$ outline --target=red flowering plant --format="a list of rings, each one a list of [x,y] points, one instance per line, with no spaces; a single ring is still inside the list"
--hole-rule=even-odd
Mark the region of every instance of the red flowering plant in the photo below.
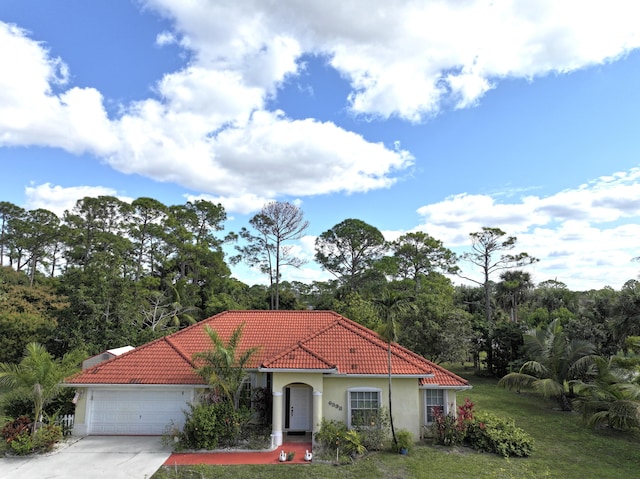
[[[466,398],[464,404],[458,407],[456,416],[449,414],[444,414],[443,408],[437,406],[433,408],[434,420],[434,428],[436,437],[439,443],[448,446],[454,446],[460,444],[465,440],[467,433],[467,429],[472,422],[474,417],[473,412],[474,403],[470,399]]]

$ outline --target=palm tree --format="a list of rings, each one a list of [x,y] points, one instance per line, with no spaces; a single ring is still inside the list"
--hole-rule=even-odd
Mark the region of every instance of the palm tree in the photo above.
[[[520,270],[505,270],[500,275],[501,282],[496,285],[496,298],[509,313],[510,319],[513,323],[518,321],[518,313],[517,315],[518,306],[525,299],[526,293],[533,288],[533,284],[530,273]]]
[[[557,398],[563,410],[572,410],[567,394],[567,386],[570,391],[572,386],[569,381],[578,378],[581,371],[586,371],[593,358],[595,347],[587,341],[567,339],[557,318],[545,328],[539,328],[529,331],[523,335],[525,352],[530,359],[524,363],[518,372],[513,372],[506,375],[499,381],[498,385],[510,389],[531,389],[541,392],[545,398]]]
[[[407,298],[394,291],[385,290],[379,298],[373,298],[372,303],[382,322],[382,326],[380,330],[381,337],[387,342],[388,360],[388,394],[390,425],[394,444],[397,445],[397,440],[394,426],[392,410],[392,361],[391,348],[392,342],[397,342],[398,332],[398,327],[397,323],[400,318],[412,310],[415,306]]]
[[[217,395],[232,403],[234,408],[238,409],[243,385],[248,377],[244,368],[258,348],[250,348],[239,354],[238,350],[242,336],[243,323],[232,334],[226,345],[216,331],[207,326],[205,330],[213,345],[212,349],[194,354],[193,358],[200,365],[197,369],[198,374],[207,381]]]
[[[574,382],[576,391],[579,395],[573,402],[574,408],[581,413],[588,425],[595,427],[604,424],[617,429],[630,429],[640,426],[640,385],[635,378],[634,372],[617,364],[618,357],[604,358],[595,356],[585,378]]]
[[[33,433],[37,429],[37,425],[41,420],[44,407],[56,397],[62,390],[62,382],[65,377],[73,373],[81,359],[85,356],[81,350],[66,354],[62,359],[56,359],[40,344],[34,342],[27,345],[25,349],[25,353],[20,363],[0,363],[0,385],[4,385],[22,392],[34,402]]]

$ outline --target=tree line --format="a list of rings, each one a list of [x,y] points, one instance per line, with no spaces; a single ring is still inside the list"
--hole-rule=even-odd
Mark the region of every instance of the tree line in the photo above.
[[[489,226],[470,234],[472,247],[459,257],[426,232],[410,232],[389,243],[377,228],[359,219],[346,219],[316,237],[315,260],[335,277],[331,280],[306,283],[282,280],[284,268],[303,266],[291,243],[302,236],[309,225],[300,209],[291,203],[269,202],[241,231],[222,236],[226,214],[221,205],[202,200],[169,206],[150,198],[139,198],[130,203],[109,196],[82,199],[61,217],[45,209],[26,210],[7,202],[0,202],[0,362],[18,362],[27,343],[37,340],[57,357],[81,346],[90,353],[127,344],[138,345],[228,309],[330,309],[380,332],[383,321],[376,305],[387,293],[403,297],[413,305],[397,317],[397,342],[435,362],[473,361],[477,368],[501,377],[524,363],[523,334],[533,328],[544,327],[558,320],[567,338],[589,341],[600,355],[609,356],[624,348],[627,337],[640,335],[640,282],[630,279],[619,291],[609,288],[575,293],[556,279],[534,284],[525,267],[538,260],[516,249],[518,239]],[[247,285],[232,277],[229,265],[242,261],[266,274],[267,285]],[[455,276],[466,278],[471,285],[454,285]],[[223,252],[226,243],[235,251],[233,255]]]

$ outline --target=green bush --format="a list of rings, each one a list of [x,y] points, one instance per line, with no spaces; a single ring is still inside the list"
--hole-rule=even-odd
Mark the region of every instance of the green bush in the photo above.
[[[224,401],[220,402],[190,405],[190,411],[186,413],[186,420],[183,432],[179,437],[181,446],[190,449],[215,449],[219,447],[229,446],[237,444],[241,436],[242,431],[249,418],[249,413],[246,409],[235,410],[231,403]]]
[[[393,448],[395,452],[399,452],[403,449],[410,451],[414,445],[414,440],[411,432],[407,430],[401,429],[396,432],[396,436],[397,444],[394,444]]]
[[[362,442],[360,434],[355,430],[349,430],[344,422],[333,420],[329,421],[323,418],[319,429],[315,434],[315,439],[326,452],[334,451],[338,450],[340,454],[351,457],[366,452],[366,449]]]
[[[390,435],[390,423],[388,411],[384,408],[380,408],[374,416],[369,418],[369,422],[366,424],[352,424],[353,429],[357,431],[360,437],[362,445],[369,451],[383,450],[387,447]]]
[[[24,455],[32,453],[34,449],[33,441],[29,429],[16,435],[9,443],[10,448],[15,454],[20,455]]]
[[[63,439],[63,431],[61,426],[53,424],[47,424],[37,429],[33,437],[33,450],[37,452],[46,452],[52,450],[55,445]]]
[[[25,415],[28,416],[32,415],[34,411],[34,406],[33,399],[22,392],[15,391],[11,391],[5,394],[0,402],[0,408],[4,415],[13,418]],[[75,405],[71,402],[75,394],[75,389],[66,388],[44,407],[43,414],[51,416],[71,414],[75,414]]]
[[[513,419],[502,418],[490,413],[479,413],[468,426],[466,440],[472,447],[480,451],[495,453],[507,457],[511,456],[526,457],[532,453],[533,449],[533,438],[521,429],[516,427]]]
[[[35,452],[43,452],[50,451],[56,444],[62,440],[63,435],[61,426],[53,424],[46,424],[39,428],[32,434],[31,421],[27,416],[22,416],[5,424],[1,433],[3,438],[13,452],[19,455],[23,455]]]
[[[348,430],[347,426],[344,422],[333,420],[327,420],[323,418],[319,429],[315,434],[315,439],[321,447],[327,450],[335,449],[340,446],[341,439]]]

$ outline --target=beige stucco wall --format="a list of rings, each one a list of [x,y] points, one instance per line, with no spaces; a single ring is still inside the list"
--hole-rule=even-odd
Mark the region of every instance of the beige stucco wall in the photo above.
[[[303,383],[312,387],[314,391],[323,391],[323,375],[320,373],[306,373],[292,372],[290,373],[286,372],[273,373],[272,380],[272,390],[282,392],[284,387],[293,383]]]
[[[348,388],[370,387],[380,389],[383,407],[388,408],[388,380],[384,378],[353,378],[327,377],[324,381],[324,391],[322,400],[324,417],[329,420],[336,420],[347,422],[348,407],[347,392]],[[395,429],[408,429],[417,441],[420,436],[420,395],[416,378],[393,378],[392,383],[392,400],[394,423]]]
[[[87,394],[87,388],[79,388],[75,390],[78,395],[78,401],[76,402],[74,424],[86,424]]]

